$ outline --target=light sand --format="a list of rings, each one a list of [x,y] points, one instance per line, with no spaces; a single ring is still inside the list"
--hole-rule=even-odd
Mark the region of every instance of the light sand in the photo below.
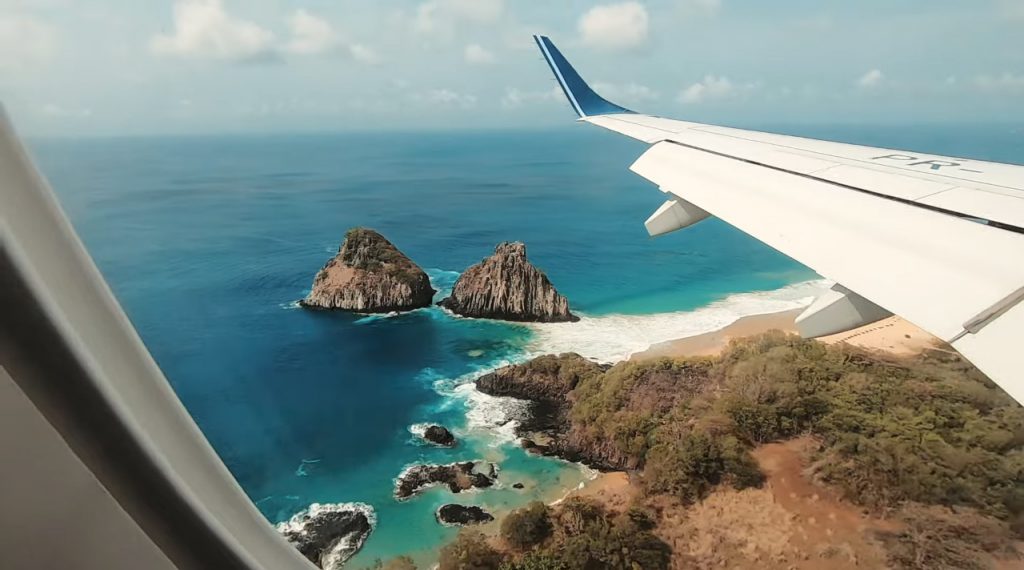
[[[629,475],[624,472],[608,472],[599,474],[596,478],[586,483],[582,488],[572,491],[566,497],[577,496],[593,499],[610,511],[623,512],[632,504],[638,492],[638,487],[631,484]]]
[[[917,354],[928,348],[949,348],[941,340],[898,316],[893,316],[857,329],[817,339],[828,344],[845,343],[871,350],[878,350],[902,356]]]
[[[731,339],[749,336],[775,329],[792,333],[796,332],[794,319],[802,310],[792,310],[775,313],[746,316],[723,328],[712,332],[656,344],[644,351],[631,355],[630,360],[639,361],[662,357],[707,356],[718,354],[726,347]]]
[[[794,322],[801,309],[782,312],[744,317],[721,329],[707,333],[657,344],[630,357],[631,362],[664,357],[710,356],[719,354],[728,345],[730,340],[758,334],[771,330],[779,330],[790,333],[797,333]],[[823,342],[830,344],[844,343],[870,350],[877,350],[901,356],[916,354],[928,348],[949,349],[941,340],[896,315],[850,331],[819,338]]]

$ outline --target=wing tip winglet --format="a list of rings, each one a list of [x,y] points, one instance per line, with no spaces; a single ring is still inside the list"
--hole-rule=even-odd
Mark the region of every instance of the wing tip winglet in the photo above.
[[[597,115],[633,113],[633,111],[608,101],[596,93],[581,77],[548,37],[534,34],[533,37],[571,106],[580,118]]]

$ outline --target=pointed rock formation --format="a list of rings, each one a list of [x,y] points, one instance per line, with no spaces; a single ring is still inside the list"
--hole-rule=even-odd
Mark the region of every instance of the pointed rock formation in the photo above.
[[[567,299],[559,294],[543,272],[532,265],[526,258],[526,246],[520,242],[503,242],[497,246],[493,255],[466,270],[455,283],[451,296],[443,300],[439,304],[455,313],[463,316],[527,322],[561,322],[579,320],[570,313]]]
[[[425,272],[376,231],[364,228],[355,228],[348,231],[337,255],[326,263],[316,276],[310,294],[300,303],[306,307],[324,309],[337,309],[371,313],[381,313],[410,310],[431,305],[434,291]]]

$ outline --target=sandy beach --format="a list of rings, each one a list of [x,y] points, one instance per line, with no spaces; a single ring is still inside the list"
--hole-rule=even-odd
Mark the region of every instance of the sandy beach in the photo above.
[[[717,355],[727,346],[730,340],[758,334],[770,330],[778,330],[796,334],[794,320],[802,310],[791,310],[782,312],[744,317],[721,329],[707,333],[656,344],[644,351],[631,355],[630,360],[637,361],[663,357],[708,356]],[[828,344],[844,343],[870,350],[878,350],[898,355],[916,354],[927,348],[942,347],[943,343],[932,335],[898,316],[893,316],[856,329],[817,339]]]

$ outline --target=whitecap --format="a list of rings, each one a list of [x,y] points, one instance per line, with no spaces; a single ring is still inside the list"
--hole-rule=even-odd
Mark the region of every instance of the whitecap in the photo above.
[[[340,570],[346,561],[360,549],[377,524],[377,519],[375,511],[369,504],[354,502],[352,503],[314,503],[295,514],[289,520],[276,524],[276,529],[281,533],[294,533],[305,536],[308,532],[307,524],[309,520],[330,512],[359,512],[365,516],[370,526],[370,532],[355,536],[348,535],[341,538],[322,559],[324,570]]]
[[[301,300],[294,300],[289,302],[281,303],[278,305],[280,309],[291,310],[301,308]]]
[[[422,438],[425,434],[427,428],[433,424],[427,423],[416,423],[411,425],[407,428],[410,433],[415,436]]]
[[[696,310],[642,315],[615,314],[596,316],[580,315],[580,321],[572,323],[533,323],[528,325],[535,334],[526,348],[531,356],[554,353],[575,352],[585,357],[605,362],[614,362],[626,359],[632,354],[645,350],[658,343],[702,334],[718,330],[745,316],[773,313],[805,307],[818,295],[832,284],[826,280],[815,280],[795,284],[776,290],[734,294]]]

